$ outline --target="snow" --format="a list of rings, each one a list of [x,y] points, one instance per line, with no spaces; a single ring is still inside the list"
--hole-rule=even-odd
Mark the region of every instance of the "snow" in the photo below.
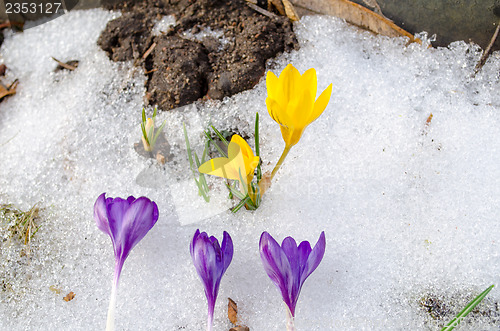
[[[314,66],[318,73],[318,92],[333,83],[332,99],[322,116],[309,126],[289,155],[258,211],[231,214],[221,179],[209,178],[214,187],[209,205],[197,194],[186,154],[182,123],[186,124],[192,146],[201,154],[204,129],[208,123],[252,137],[256,110],[260,113],[261,154],[266,172],[271,170],[284,147],[278,125],[268,116],[265,105],[266,91],[264,78],[254,89],[221,101],[199,102],[178,111],[160,112],[157,123],[167,121],[164,131],[175,157],[162,166],[135,153],[133,145],[139,142],[145,79],[142,70],[129,63],[113,63],[95,43],[101,31],[117,14],[98,9],[72,12],[21,33],[8,33],[1,49],[1,61],[9,67],[6,80],[20,79],[17,94],[0,103],[0,203],[13,203],[26,210],[38,202],[42,208],[41,230],[33,237],[31,258],[20,256],[15,244],[2,243],[0,254],[0,330],[61,330],[69,327],[78,330],[104,329],[112,278],[114,259],[110,239],[98,230],[93,219],[93,203],[102,191],[111,196],[146,195],[158,204],[161,216],[156,226],[132,252],[124,266],[117,299],[116,322],[117,330],[202,330],[206,320],[206,299],[189,254],[189,243],[197,227],[221,239],[224,229],[232,236],[235,250],[233,261],[222,281],[215,313],[214,330],[228,330],[231,326],[226,316],[227,296],[238,303],[240,321],[252,330],[284,330],[285,309],[279,293],[262,269],[258,249],[259,235],[266,230],[280,242],[286,236],[315,243],[322,231],[326,232],[327,248],[323,262],[304,284],[296,310],[296,330],[435,330],[491,284],[498,284],[500,272],[500,78],[500,57],[497,51],[476,76],[472,73],[481,53],[477,45],[455,42],[447,48],[434,49],[361,31],[333,17],[304,17],[296,26],[301,49],[269,62],[267,67],[277,74],[290,62],[302,72]],[[500,297],[496,287],[479,307],[483,313],[463,323],[457,330],[496,330],[500,313],[496,307]],[[430,296],[445,303],[449,311],[444,319],[434,320],[419,301]],[[63,61],[80,60],[77,70],[52,72],[57,65],[50,56]],[[61,300],[71,290],[77,295],[71,302]],[[58,295],[49,287],[61,289]]]

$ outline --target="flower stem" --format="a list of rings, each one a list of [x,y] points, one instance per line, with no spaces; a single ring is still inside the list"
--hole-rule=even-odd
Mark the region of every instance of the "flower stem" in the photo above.
[[[212,331],[213,326],[214,308],[215,307],[210,307],[210,303],[209,305],[208,311],[207,326],[207,331]]]
[[[296,331],[296,329],[294,323],[294,317],[291,312],[287,305],[286,307],[287,319],[286,326],[286,330],[289,331]]]
[[[271,181],[281,166],[292,147],[292,145],[286,145],[284,150],[281,156],[273,170],[271,174]]]
[[[115,327],[115,314],[116,300],[119,281],[120,276],[123,264],[122,262],[118,261],[117,261],[115,265],[114,277],[111,294],[108,310],[106,327],[106,331],[114,331]]]

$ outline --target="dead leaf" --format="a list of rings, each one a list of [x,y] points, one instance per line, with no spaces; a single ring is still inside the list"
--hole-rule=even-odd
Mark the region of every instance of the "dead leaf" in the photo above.
[[[241,326],[236,326],[230,329],[229,331],[250,331],[250,330],[247,326],[243,326],[239,325]]]
[[[164,165],[166,163],[166,159],[164,155],[163,155],[158,151],[156,155],[156,159],[159,164]]]
[[[426,126],[429,126],[433,117],[433,115],[431,112],[426,121]]]
[[[282,0],[286,15],[291,21],[298,21],[300,20],[299,16],[295,10],[292,4],[289,0]]]
[[[296,8],[301,8],[313,13],[330,15],[342,18],[348,22],[375,33],[391,37],[398,37],[402,36],[410,38],[410,42],[421,42],[420,39],[416,38],[411,34],[396,25],[391,21],[376,13],[360,5],[347,0],[290,0]]]
[[[5,64],[1,64],[0,67],[0,76],[4,76],[7,68]]]
[[[237,308],[237,304],[230,298],[228,298],[228,317],[231,323],[235,325],[237,324],[237,312],[238,312]]]
[[[276,8],[276,9],[280,15],[285,16],[285,10],[283,4],[281,0],[268,0],[268,10],[271,11],[273,7]]]
[[[75,293],[71,291],[72,292],[70,292],[62,299],[67,302],[68,302],[74,299],[76,295]]]
[[[11,85],[7,87],[1,83],[0,84],[0,99],[4,98],[6,96],[15,94],[18,82],[16,79]]]

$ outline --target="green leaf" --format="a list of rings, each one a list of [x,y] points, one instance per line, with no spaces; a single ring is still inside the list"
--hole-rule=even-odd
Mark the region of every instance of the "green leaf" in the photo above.
[[[199,190],[198,191],[199,195],[203,196],[206,202],[210,202],[210,198],[207,193],[209,191],[204,174],[199,174],[198,179],[196,175],[197,167],[195,171],[195,168],[193,158],[192,153],[193,155],[189,141],[186,128],[183,122],[183,127],[187,150],[189,163],[190,163],[190,168],[192,172],[195,182]],[[195,159],[198,165],[199,164],[199,160],[197,155],[198,154],[194,153]]]
[[[448,331],[452,330],[477,306],[492,289],[493,289],[494,285],[492,285],[489,287],[475,298],[475,299],[468,303],[466,307],[455,316],[455,318],[450,321],[446,326],[441,329],[441,331]]]
[[[205,130],[205,134],[206,136],[209,140],[216,148],[221,155],[227,158],[228,157],[226,153],[225,153],[211,137],[210,132],[206,131]]]
[[[147,133],[146,134],[145,126],[146,120],[145,109],[143,108],[142,114],[142,118],[141,127],[143,136],[146,141],[149,146],[150,144]]]
[[[259,156],[259,163],[257,167],[257,183],[261,181],[262,175],[261,164],[260,155],[259,136],[259,115],[257,111],[256,115],[255,126],[255,155],[258,156]]]
[[[233,213],[235,213],[241,209],[245,204],[246,203],[248,202],[246,201],[251,199],[247,196],[237,204],[232,210]]]
[[[214,132],[225,145],[228,146],[229,144],[229,143],[221,133],[220,133],[212,124],[211,127]]]

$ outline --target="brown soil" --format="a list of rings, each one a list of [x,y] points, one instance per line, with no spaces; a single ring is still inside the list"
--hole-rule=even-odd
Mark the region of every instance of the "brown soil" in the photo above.
[[[298,47],[297,41],[288,18],[280,16],[273,18],[263,15],[248,7],[245,0],[146,0],[140,2],[130,1],[107,7],[124,11],[121,17],[109,22],[97,42],[109,55],[112,60],[119,61],[134,60],[143,67],[148,76],[147,87],[147,97],[149,104],[153,104],[164,110],[175,108],[191,103],[201,98],[220,99],[254,87],[264,74],[266,61],[285,51],[289,51]],[[175,15],[177,25],[159,36],[152,36],[151,30],[157,20],[163,15]],[[198,40],[186,37],[186,33],[194,35],[208,28],[214,31],[222,31],[224,43],[220,38],[208,37]],[[155,45],[151,53],[143,60],[143,56],[153,45]]]

